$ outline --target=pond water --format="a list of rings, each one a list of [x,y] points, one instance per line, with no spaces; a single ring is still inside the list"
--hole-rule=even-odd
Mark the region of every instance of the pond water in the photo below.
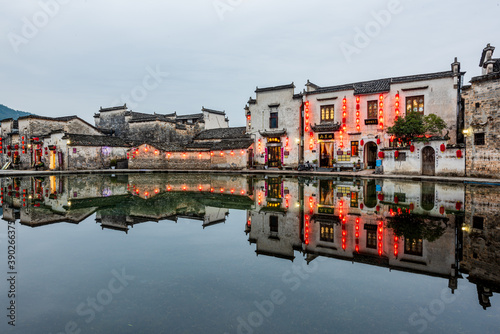
[[[0,301],[3,314],[0,329],[2,333],[384,333],[499,333],[500,323],[500,226],[497,219],[500,207],[500,188],[469,184],[403,182],[397,180],[302,177],[205,175],[201,174],[132,174],[111,176],[92,175],[15,178],[0,178],[3,220],[0,224],[0,254],[3,282],[0,286]]]

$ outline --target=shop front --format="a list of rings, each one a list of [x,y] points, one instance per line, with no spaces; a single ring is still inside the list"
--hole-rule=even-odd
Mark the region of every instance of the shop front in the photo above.
[[[333,168],[334,150],[335,147],[334,142],[334,133],[318,133],[318,140],[320,144],[319,161],[319,167],[324,168]]]
[[[282,149],[281,138],[279,137],[269,137],[271,138],[267,138],[267,166],[270,168],[281,168],[282,164]]]

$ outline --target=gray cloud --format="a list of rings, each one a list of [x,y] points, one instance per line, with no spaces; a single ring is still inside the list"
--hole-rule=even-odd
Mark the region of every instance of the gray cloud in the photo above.
[[[169,75],[156,89],[149,91],[145,99],[138,104],[137,111],[191,113],[198,112],[202,106],[227,110],[232,125],[244,125],[243,107],[256,86],[278,85],[294,81],[300,91],[307,79],[323,86],[393,76],[448,70],[454,56],[458,56],[468,77],[479,74],[478,62],[481,50],[488,43],[500,47],[500,41],[496,33],[499,29],[500,0],[483,0],[480,6],[470,1],[417,1],[401,0],[402,12],[391,16],[390,21],[347,61],[340,47],[342,43],[353,45],[357,29],[364,31],[367,24],[375,20],[373,12],[386,10],[390,1],[262,0],[219,0],[233,9],[224,12],[222,21],[213,0],[168,1],[67,0],[28,43],[19,45],[19,52],[15,52],[9,40],[9,33],[22,34],[23,18],[30,20],[41,10],[39,1],[19,2],[1,0],[0,24],[2,57],[0,75],[1,102],[13,108],[50,116],[76,114],[89,121],[100,106],[106,106],[141,83],[147,73],[146,68],[158,66]],[[41,0],[46,4],[59,0]]]

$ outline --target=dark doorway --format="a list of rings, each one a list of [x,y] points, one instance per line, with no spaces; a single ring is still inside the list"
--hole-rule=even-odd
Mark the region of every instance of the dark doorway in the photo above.
[[[367,169],[374,169],[376,164],[377,156],[377,149],[378,151],[377,145],[373,142],[368,142],[365,146],[365,166],[367,166]]]
[[[268,147],[268,167],[277,167],[277,168],[281,167],[281,147],[279,146],[272,146]]]
[[[320,146],[320,167],[327,168],[332,168],[333,166],[333,160],[332,162],[333,156],[333,151],[334,147],[333,142],[322,142]]]
[[[253,149],[251,148],[249,149],[248,150],[248,155],[247,160],[248,158],[247,162],[248,168],[252,168],[253,166]]]
[[[426,146],[422,151],[422,174],[424,175],[428,175],[432,176],[435,175],[435,152],[433,148],[429,146]]]

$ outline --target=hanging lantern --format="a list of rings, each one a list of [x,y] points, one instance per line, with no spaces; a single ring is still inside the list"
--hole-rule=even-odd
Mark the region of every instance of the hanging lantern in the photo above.
[[[443,215],[445,214],[445,210],[444,206],[441,206],[439,210],[440,214]]]
[[[364,142],[363,138],[360,142],[360,145],[363,146],[364,146]]]
[[[378,195],[378,199],[379,201],[383,201],[384,199],[384,194],[382,193]]]
[[[458,159],[462,158],[462,151],[461,150],[457,150],[456,154],[457,158],[460,158]]]
[[[461,210],[462,204],[460,201],[456,203],[456,210],[459,211]]]
[[[415,151],[415,147],[416,146],[412,145],[410,147],[410,152],[414,153],[413,152]]]
[[[364,205],[362,202],[360,205],[360,209],[363,210],[364,206]]]
[[[380,212],[380,206],[376,206],[376,211],[379,212]]]
[[[384,151],[383,153],[382,151],[378,153],[378,157],[381,159],[383,159],[385,156]]]
[[[414,209],[414,203],[410,203],[410,207],[409,207],[412,212]]]
[[[395,158],[397,159],[399,156],[399,152],[397,149],[394,154]]]
[[[381,141],[381,139],[379,138],[377,138],[377,145],[380,145]]]
[[[394,203],[397,204],[399,203],[399,199],[398,196],[394,196]]]
[[[446,146],[444,143],[440,145],[440,150],[441,152],[445,152],[446,148]]]

